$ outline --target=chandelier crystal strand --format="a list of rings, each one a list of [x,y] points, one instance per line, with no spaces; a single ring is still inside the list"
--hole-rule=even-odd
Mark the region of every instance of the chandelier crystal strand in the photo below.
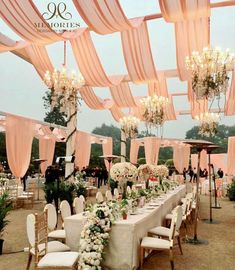
[[[153,95],[155,96],[149,96],[140,100],[140,102],[144,112],[143,113],[144,120],[146,121],[147,125],[149,125],[151,129],[151,127],[159,127],[163,125],[165,118],[165,109],[169,102],[168,98],[161,96]]]
[[[202,113],[194,118],[198,121],[199,121],[199,134],[203,135],[204,136],[209,137],[213,136],[217,133],[218,129],[218,125],[220,118],[219,114],[217,113],[212,113],[206,112],[208,113]]]
[[[230,53],[229,48],[223,53],[220,48],[209,48],[205,47],[201,54],[198,52],[192,52],[192,55],[186,57],[185,62],[186,68],[191,72],[192,87],[197,99],[204,99],[202,98],[212,99],[215,97],[220,97],[221,94],[225,94],[228,88],[229,78],[229,72],[233,70],[234,60],[234,55]]]
[[[126,137],[135,138],[138,133],[138,125],[140,121],[139,119],[135,117],[130,115],[131,116],[126,116],[120,119],[119,122],[122,130],[125,134]]]

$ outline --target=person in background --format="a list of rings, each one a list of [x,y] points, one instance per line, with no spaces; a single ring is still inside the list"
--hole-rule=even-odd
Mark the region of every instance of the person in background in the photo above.
[[[193,169],[193,182],[196,182],[197,178],[197,170],[195,166]]]
[[[26,191],[26,181],[28,176],[28,172],[27,170],[25,174],[21,179],[21,180],[23,184],[23,191]]]
[[[183,173],[184,181],[186,181],[186,175],[187,171],[185,167],[183,170]]]
[[[202,174],[205,179],[207,179],[208,175],[208,172],[206,168],[203,170],[203,174]]]
[[[188,173],[190,177],[190,182],[192,182],[194,174],[194,173],[191,166],[189,166]]]
[[[219,177],[219,178],[223,178],[224,174],[224,173],[220,167],[217,172],[217,173]]]

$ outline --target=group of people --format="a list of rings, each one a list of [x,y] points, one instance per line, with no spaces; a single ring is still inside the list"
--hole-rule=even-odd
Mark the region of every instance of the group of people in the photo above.
[[[196,167],[192,168],[190,165],[187,171],[186,168],[184,168],[183,173],[184,180],[186,180],[187,173],[190,177],[190,182],[196,182],[197,176],[197,169]],[[199,176],[200,178],[204,178],[207,179],[208,177],[208,171],[205,167],[203,171],[200,167]],[[219,178],[223,178],[224,174],[224,173],[220,167],[217,172],[217,173],[219,177]]]
[[[88,167],[83,167],[81,171],[81,172],[85,173],[83,175],[85,181],[86,176],[87,177],[92,177],[97,178],[97,184],[99,189],[103,184],[106,185],[108,180],[108,171],[104,168],[94,167],[96,168],[91,168],[87,166]]]

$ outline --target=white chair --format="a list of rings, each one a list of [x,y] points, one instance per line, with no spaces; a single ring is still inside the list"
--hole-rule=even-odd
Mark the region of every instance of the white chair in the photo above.
[[[105,194],[106,200],[108,201],[112,201],[113,199],[113,198],[112,194],[110,190],[107,190]]]
[[[127,186],[126,191],[129,195],[130,194],[132,190],[131,190],[130,186]]]
[[[96,200],[98,203],[102,203],[104,200],[102,193],[99,191],[96,193]]]
[[[74,208],[76,214],[82,213],[84,210],[84,203],[82,198],[81,197],[78,197],[74,198],[73,204]]]
[[[66,236],[65,234],[65,230],[61,229],[56,229],[57,223],[57,215],[55,206],[52,204],[46,204],[45,208],[44,206],[44,211],[48,210],[47,211],[48,215],[48,231],[49,229],[48,237],[54,239],[56,239],[65,240]]]
[[[79,198],[83,201],[84,207],[85,205],[85,197],[82,195],[79,196]]]
[[[175,211],[174,210],[172,219],[171,226],[169,230],[169,240],[151,237],[145,237],[143,238],[141,243],[140,260],[140,267],[142,268],[144,260],[145,252],[145,251],[160,250],[169,250],[170,259],[171,267],[172,270],[174,269],[173,252],[173,241],[175,236],[175,232],[180,229],[179,228],[180,224],[182,220],[182,207],[180,206],[176,206]]]
[[[71,216],[71,209],[69,204],[67,200],[63,200],[60,204],[60,210],[61,214],[62,222],[64,222],[64,219],[67,217]]]
[[[117,188],[115,188],[114,191],[114,197],[116,200],[119,199],[119,192]]]
[[[54,270],[58,269],[65,270],[73,270],[77,269],[79,253],[77,252],[66,251],[64,252],[57,251],[48,253],[49,245],[47,234],[48,230],[47,221],[47,210],[41,214],[35,214],[35,270]],[[41,244],[43,248],[41,252],[38,251]],[[43,251],[43,257],[41,253]],[[61,244],[63,243],[58,242]]]
[[[35,256],[35,215],[33,214],[29,214],[27,217],[26,223],[27,239],[28,237],[29,247],[29,252],[28,261],[26,269],[27,270],[30,268],[31,260],[32,262],[32,257]],[[59,241],[49,241],[47,245],[47,251],[48,253],[53,252],[59,252],[70,251],[70,248],[66,245],[62,243]],[[45,251],[44,253],[45,248],[45,244],[39,244],[37,247],[38,250],[37,251],[39,257],[45,255]]]

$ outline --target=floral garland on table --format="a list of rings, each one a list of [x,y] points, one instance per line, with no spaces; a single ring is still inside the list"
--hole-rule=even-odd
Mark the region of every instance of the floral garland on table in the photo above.
[[[118,218],[119,212],[119,208],[116,202],[103,202],[99,204],[98,203],[91,206],[87,217],[87,221],[81,233],[80,248],[80,253],[79,265],[78,269],[83,270],[102,270],[101,263],[103,254],[105,246],[108,244],[109,234],[111,227],[112,223]]]
[[[132,164],[127,162],[123,162],[121,163],[117,163],[113,165],[110,171],[110,177],[116,181],[135,181],[138,174],[138,172],[137,167]]]

